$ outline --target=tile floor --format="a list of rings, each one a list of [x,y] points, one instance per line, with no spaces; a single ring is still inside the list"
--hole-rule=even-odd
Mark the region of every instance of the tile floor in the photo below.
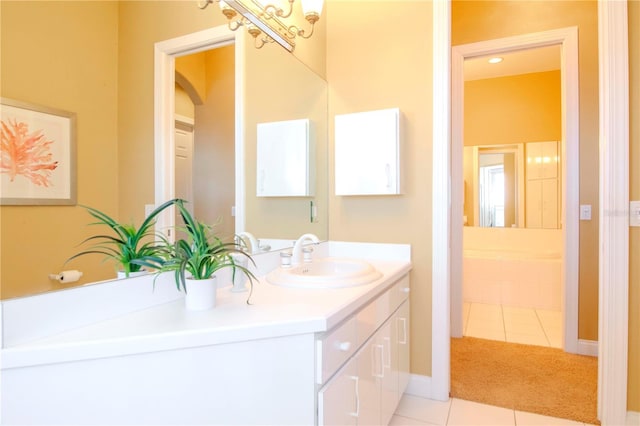
[[[471,425],[478,426],[483,425],[500,426],[504,425],[515,426],[548,426],[563,425],[584,426],[584,423],[563,419],[550,417],[472,402],[458,399],[451,399],[446,402],[435,401],[405,394],[402,399],[391,421],[389,426],[448,425]]]
[[[389,426],[452,425],[530,426],[585,425],[580,422],[545,416],[453,398],[446,402],[435,401],[410,395],[404,395],[397,410]],[[464,303],[464,335],[486,339],[562,348],[561,336],[562,316],[560,312],[475,303]]]
[[[477,303],[469,303],[465,302],[463,308],[463,335],[473,337],[517,343],[551,347],[562,348],[562,312],[544,310]]]

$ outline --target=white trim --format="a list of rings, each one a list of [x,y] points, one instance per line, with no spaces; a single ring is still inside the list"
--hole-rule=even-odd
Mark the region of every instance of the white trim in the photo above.
[[[178,114],[175,114],[174,117],[175,117],[175,121],[179,122],[182,124],[187,125],[193,127],[195,123],[195,122],[194,118]]]
[[[407,387],[403,393],[407,394],[420,397],[429,399],[433,399],[432,396],[432,378],[428,376],[419,375],[415,374],[410,374],[409,382]]]
[[[582,355],[597,357],[598,355],[598,341],[579,339],[578,344],[577,354]]]
[[[627,414],[626,425],[631,426],[635,426],[640,425],[640,412],[630,411],[628,411]]]
[[[154,133],[155,155],[155,201],[157,206],[165,201],[174,198],[175,165],[173,153],[175,148],[174,131],[174,123],[175,95],[174,91],[175,77],[175,57],[181,56],[221,47],[235,43],[235,92],[235,100],[236,192],[236,232],[243,230],[245,217],[244,206],[244,96],[244,81],[245,69],[243,32],[234,33],[225,26],[220,26],[156,43],[154,47],[155,54],[154,75]],[[169,239],[173,237],[166,232],[174,225],[174,211],[166,211],[157,218],[156,229],[165,233]]]
[[[561,48],[561,64],[562,129],[563,151],[561,156],[563,209],[562,216],[563,247],[564,331],[564,350],[571,353],[578,353],[578,282],[579,260],[579,123],[578,60],[578,31],[576,26],[461,45],[452,47],[452,216],[457,222],[451,229],[451,269],[452,319],[453,337],[462,336],[462,231],[463,173],[462,166],[463,138],[464,80],[463,63],[466,58],[504,53],[508,51],[559,44]]]
[[[624,424],[627,417],[628,339],[629,238],[629,85],[627,1],[607,1],[599,0],[598,4],[599,70],[600,175],[599,180],[599,247],[599,337],[600,341],[599,356],[598,415],[603,424]]]
[[[450,202],[450,78],[450,0],[434,0],[433,5],[433,118],[433,122],[432,213],[432,315],[432,363],[431,367],[432,379],[432,399],[443,401],[449,400],[450,376],[450,339],[449,260]]]

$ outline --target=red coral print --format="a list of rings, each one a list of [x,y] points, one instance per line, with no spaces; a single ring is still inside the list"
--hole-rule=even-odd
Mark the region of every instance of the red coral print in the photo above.
[[[15,120],[1,121],[0,158],[0,172],[8,175],[12,183],[17,175],[22,175],[36,185],[46,187],[51,185],[51,174],[58,166],[58,161],[53,161],[53,155],[49,151],[53,141],[47,139],[40,129],[29,134],[28,123],[19,122]]]

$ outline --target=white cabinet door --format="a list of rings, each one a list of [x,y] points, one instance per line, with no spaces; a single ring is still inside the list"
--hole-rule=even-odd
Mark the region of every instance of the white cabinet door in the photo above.
[[[382,356],[383,372],[383,376],[381,379],[381,420],[379,424],[388,425],[400,399],[399,388],[398,352],[397,335],[397,327],[395,327],[396,316],[394,315],[379,331],[376,339],[383,348]]]
[[[559,160],[558,151],[558,145],[556,141],[551,141],[549,142],[541,142],[542,169],[539,177],[546,179],[553,178],[558,178],[558,164]]]
[[[359,411],[357,422],[358,425],[376,425],[380,424],[381,406],[380,408],[381,394],[381,387],[380,383],[384,373],[383,356],[384,348],[374,336],[362,348],[356,356],[358,383]]]
[[[360,410],[358,394],[359,380],[356,374],[357,372],[355,359],[352,359],[318,392],[318,424],[327,426],[340,425],[354,426],[358,424],[357,418]]]
[[[345,114],[335,116],[335,189],[336,195],[377,195],[400,194],[400,112],[398,108]]]
[[[557,179],[542,179],[542,210],[541,214],[542,218],[542,228],[551,229],[558,229],[558,190]]]
[[[409,302],[408,297],[409,281],[407,276],[358,313],[351,321],[356,320],[357,338],[359,348],[353,356],[327,383],[318,393],[318,425],[385,425],[389,423],[409,382],[410,355],[409,336]],[[322,343],[331,345],[346,327],[342,327],[325,338]],[[336,341],[344,341],[341,337]]]
[[[408,299],[401,306],[397,312],[396,316],[397,332],[398,354],[399,386],[399,395],[402,396],[409,382],[410,376],[410,304]]]
[[[539,180],[527,180],[526,187],[526,228],[542,228],[542,217],[541,213],[542,209],[542,181],[538,179]]]

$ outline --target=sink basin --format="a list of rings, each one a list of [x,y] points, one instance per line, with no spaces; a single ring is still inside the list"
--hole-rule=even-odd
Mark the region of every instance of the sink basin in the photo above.
[[[366,261],[354,259],[330,258],[323,258],[312,262],[295,265],[289,268],[277,268],[266,276],[267,281],[273,284],[286,287],[307,288],[339,288],[350,287],[368,284],[380,278],[382,274]]]

